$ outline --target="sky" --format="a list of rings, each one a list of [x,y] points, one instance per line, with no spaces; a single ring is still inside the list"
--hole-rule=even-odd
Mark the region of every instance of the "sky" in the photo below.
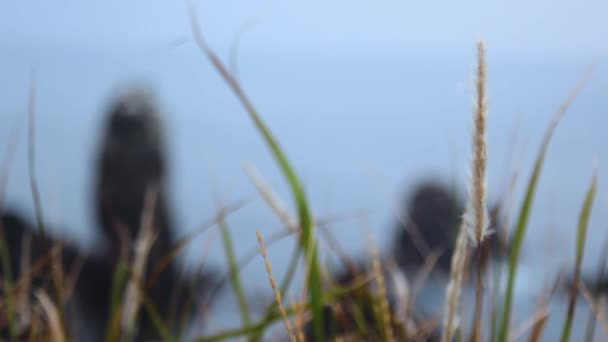
[[[302,2],[264,1],[193,1],[208,41],[221,51],[226,51],[237,32],[249,26],[245,47],[251,49],[279,49],[296,53],[321,51],[325,53],[336,51],[365,52],[416,51],[467,53],[473,41],[484,39],[496,55],[505,55],[542,58],[564,56],[582,56],[600,58],[608,56],[608,46],[605,42],[608,22],[608,2],[604,1],[483,1],[328,1],[313,0]],[[186,1],[148,1],[136,0],[124,1],[112,0],[93,3],[68,0],[57,2],[5,1],[0,4],[0,42],[6,49],[14,44],[29,46],[44,46],[56,44],[94,48],[125,48],[148,47],[189,36],[189,27]]]

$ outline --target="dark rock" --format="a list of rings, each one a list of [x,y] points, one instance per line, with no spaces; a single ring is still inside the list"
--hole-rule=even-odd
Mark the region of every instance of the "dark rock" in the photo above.
[[[440,271],[449,272],[456,239],[465,207],[463,202],[455,191],[450,191],[448,187],[436,181],[426,181],[417,185],[408,201],[397,225],[395,241],[392,248],[394,258],[400,267],[415,268],[422,266],[428,256],[432,253],[440,253],[436,266]],[[490,229],[495,232],[487,237],[481,249],[482,262],[486,262],[489,257],[504,257],[507,253],[507,246],[500,221],[500,208],[496,206],[490,210]],[[473,248],[470,264],[476,264],[479,253]]]
[[[137,88],[130,91],[116,99],[109,107],[98,157],[96,163],[95,203],[98,223],[103,232],[109,239],[108,253],[118,259],[125,251],[125,246],[130,245],[137,236],[140,229],[146,194],[154,189],[158,192],[153,211],[152,230],[157,236],[151,255],[154,259],[160,257],[162,253],[168,251],[172,240],[171,220],[166,203],[165,179],[167,170],[164,140],[164,132],[159,113],[151,96],[146,90]]]
[[[157,310],[164,322],[169,323],[169,328],[177,328],[177,321],[170,322],[171,318],[189,316],[181,311],[185,308],[195,309],[197,301],[192,297],[208,290],[214,277],[208,273],[204,273],[196,280],[187,275],[181,275],[176,264],[172,261],[165,267],[159,267],[173,250],[175,228],[167,201],[167,189],[166,180],[168,167],[164,137],[165,132],[157,106],[148,90],[141,88],[133,88],[118,98],[110,105],[96,166],[96,176],[95,201],[98,225],[108,240],[107,256],[114,263],[121,259],[132,259],[134,255],[134,242],[140,232],[146,201],[152,193],[155,199],[152,209],[151,231],[156,238],[148,256],[145,274],[145,294]],[[140,329],[143,337],[158,337],[155,326],[145,310],[140,316]]]

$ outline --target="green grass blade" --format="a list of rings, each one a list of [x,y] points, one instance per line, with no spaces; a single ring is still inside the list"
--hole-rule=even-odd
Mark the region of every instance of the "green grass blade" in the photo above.
[[[162,341],[174,342],[175,340],[171,335],[169,330],[162,318],[157,309],[154,305],[146,295],[143,288],[140,287],[139,291],[140,290],[142,302],[144,308],[149,317],[152,322],[153,326],[157,331],[162,338]]]
[[[512,239],[512,248],[509,256],[509,260],[507,284],[503,307],[503,313],[499,330],[498,340],[501,342],[506,342],[508,338],[508,331],[510,324],[510,317],[511,313],[514,287],[519,255],[525,234],[536,189],[548,147],[555,129],[557,125],[581,89],[587,82],[593,70],[593,66],[584,75],[580,82],[569,95],[559,108],[548,127],[544,137],[534,165],[533,171],[528,183],[523,203],[520,208],[519,215],[516,223],[514,235]]]
[[[222,217],[218,222],[220,228],[226,259],[228,263],[231,283],[236,296],[242,321],[245,325],[249,325],[251,321],[247,301],[242,286],[239,274],[239,271],[229,230],[225,221]]]
[[[584,203],[579,216],[576,243],[576,250],[575,273],[570,295],[568,309],[561,336],[561,341],[565,342],[569,341],[571,332],[572,324],[575,312],[575,308],[577,296],[577,289],[580,276],[585,242],[589,217],[591,213],[592,206],[596,191],[597,183],[597,174],[594,172],[590,186],[585,197]]]
[[[207,57],[240,101],[270,150],[288,183],[297,208],[299,224],[301,230],[300,247],[304,252],[307,260],[311,260],[309,276],[307,280],[308,293],[311,295],[313,327],[315,340],[324,341],[323,326],[321,277],[316,248],[313,244],[314,238],[314,229],[311,215],[303,188],[290,164],[278,143],[264,123],[238,83],[215,54],[208,46],[203,38],[195,12],[191,8],[191,27],[196,44]]]
[[[288,265],[288,270],[284,276],[280,284],[280,289],[281,295],[284,299],[286,293],[290,286],[296,271],[297,270],[298,258],[300,254],[300,249],[294,249],[290,258],[289,267]],[[276,307],[276,301],[273,301],[273,306]]]
[[[502,319],[499,330],[499,342],[506,342],[509,326],[515,277],[517,269],[518,259],[526,228],[538,180],[546,152],[547,145],[544,143],[537,158],[527,189],[524,201],[521,207],[514,235],[512,249],[509,258],[509,264],[507,286],[504,302]]]
[[[106,337],[105,341],[113,341],[119,337],[119,328],[120,310],[121,294],[129,272],[127,264],[124,260],[120,260],[117,265],[114,272],[111,287],[109,310],[109,314],[106,331]]]
[[[36,73],[33,68],[31,72],[30,86],[28,100],[28,174],[30,189],[34,206],[35,216],[38,230],[44,237],[45,231],[39,186],[35,175],[36,165],[35,163],[36,159],[35,139],[36,135],[35,126],[36,113],[35,109],[36,93]]]

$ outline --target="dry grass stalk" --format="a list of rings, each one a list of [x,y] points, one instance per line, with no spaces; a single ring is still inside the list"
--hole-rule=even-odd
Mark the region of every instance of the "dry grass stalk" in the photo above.
[[[539,316],[534,322],[531,333],[530,334],[529,341],[532,342],[536,342],[540,341],[541,336],[546,323],[548,318],[548,313],[544,313],[544,315]]]
[[[606,301],[606,296],[601,296],[596,300],[591,292],[583,282],[579,281],[578,286],[579,291],[585,301],[589,306],[591,308],[591,312],[594,316],[597,322],[599,322],[601,326],[604,333],[608,335],[608,321],[605,312],[601,309],[606,305],[601,305],[602,301],[604,304]]]
[[[331,236],[327,226],[333,222],[355,217],[359,217],[361,214],[357,212],[350,213],[338,214],[315,220],[315,225],[319,227],[320,236],[325,239],[331,250],[337,253],[338,256],[347,264],[351,264],[352,260],[340,246],[335,238]],[[268,247],[285,239],[295,233],[299,233],[299,230],[295,232],[281,230],[274,233],[265,239],[265,246]],[[246,253],[245,253],[238,263],[240,270],[246,267],[258,254],[257,246]],[[313,246],[316,245],[316,239],[313,243]],[[306,262],[310,263],[309,257]]]
[[[473,150],[473,158],[471,168],[472,179],[471,182],[471,188],[465,216],[466,227],[472,240],[472,244],[477,247],[478,254],[477,280],[476,289],[475,310],[473,334],[473,341],[479,341],[481,337],[482,285],[483,287],[483,249],[489,247],[481,245],[486,236],[490,234],[488,229],[489,221],[486,200],[486,168],[487,162],[486,131],[486,81],[487,75],[485,57],[485,49],[483,41],[477,44],[477,64],[475,88],[476,90],[476,98],[474,111]]]
[[[446,342],[452,341],[451,340],[454,329],[458,324],[457,321],[458,303],[460,296],[462,284],[466,266],[466,260],[468,244],[467,243],[468,240],[464,220],[460,227],[456,243],[456,247],[451,261],[450,278],[446,290],[446,298],[444,312],[445,327],[442,332],[441,341]]]
[[[399,206],[393,204],[393,211],[399,222],[402,226],[408,235],[412,240],[414,246],[421,255],[426,258],[431,252],[429,244],[423,236],[417,223],[409,217],[405,217],[401,211]]]
[[[32,317],[30,325],[28,330],[28,341],[34,341],[41,340],[41,336],[44,329],[43,315],[41,311],[42,311],[40,305],[36,305],[38,306],[33,306],[34,310],[32,312]]]
[[[534,315],[524,322],[522,324],[519,328],[512,332],[510,337],[510,341],[519,341],[526,332],[530,331],[529,341],[539,341],[545,324],[549,316],[548,308],[547,307],[549,298],[545,298],[541,303],[540,306],[534,314]]]
[[[412,325],[409,316],[412,299],[412,290],[405,273],[392,273],[392,283],[394,288],[396,304],[395,314],[394,316],[395,322],[399,323],[401,332],[401,336],[408,337],[410,332],[409,326]]]
[[[268,187],[261,177],[257,172],[254,166],[250,164],[245,164],[244,167],[245,172],[252,182],[264,200],[275,213],[284,225],[290,232],[294,232],[298,231],[298,226],[297,224],[289,213],[284,207],[282,202],[277,195],[273,193],[269,186]]]
[[[275,280],[272,274],[272,269],[270,261],[267,256],[266,250],[260,233],[258,230],[256,234],[258,241],[259,247],[259,251],[263,258],[265,263],[265,267],[267,272],[271,288],[273,292],[281,315],[283,319],[284,325],[290,337],[290,341],[295,342],[296,340],[291,325],[288,320],[285,309],[282,303],[280,291],[277,289]]]
[[[82,254],[79,254],[73,264],[69,273],[65,279],[65,298],[66,300],[72,297],[79,277],[86,260],[86,256]]]
[[[589,81],[595,70],[597,63],[597,61],[590,65],[574,88],[570,92],[564,101],[557,110],[551,119],[542,141],[542,145],[547,145],[551,138],[555,130],[561,119],[565,114],[580,92]]]
[[[184,237],[175,242],[171,250],[162,256],[159,261],[156,262],[148,282],[151,283],[155,283],[159,276],[184,249],[192,241],[199,235],[216,226],[221,219],[237,211],[253,200],[256,196],[251,195],[226,206],[222,208],[221,212],[217,212],[214,216],[203,223],[197,228],[193,230]]]
[[[303,312],[298,309],[306,304],[305,302],[300,303],[303,305],[298,305],[297,301],[293,298],[290,299],[291,306],[295,316],[294,321],[296,340],[304,342],[305,341],[304,332],[304,326],[305,316]]]
[[[153,188],[147,190],[144,200],[144,205],[140,230],[134,245],[134,257],[132,266],[132,270],[124,297],[123,302],[122,320],[121,323],[123,329],[128,332],[131,332],[134,326],[136,315],[142,301],[140,291],[146,265],[148,255],[156,238],[153,228],[154,215],[158,193],[157,189]]]
[[[51,245],[50,256],[50,270],[52,283],[54,287],[55,293],[57,297],[58,303],[61,305],[65,304],[66,298],[65,291],[66,293],[65,282],[65,276],[61,258],[62,258],[63,248],[60,242],[56,242]]]
[[[422,290],[427,281],[435,267],[438,261],[442,251],[435,251],[428,255],[427,255],[421,268],[418,272],[412,284],[411,289],[411,297],[413,298],[417,297],[418,293]]]
[[[61,315],[57,307],[43,290],[39,290],[35,292],[38,299],[48,322],[48,327],[50,331],[50,336],[52,341],[58,342],[62,342],[67,341],[66,335],[62,325],[61,319]]]
[[[376,285],[378,289],[379,304],[383,322],[386,341],[394,341],[394,337],[391,325],[391,315],[387,297],[385,281],[379,255],[373,236],[369,233],[369,242],[372,258],[372,268],[375,275]]]
[[[327,225],[318,222],[317,225],[320,237],[321,236],[331,252],[333,252],[348,269],[355,269],[355,262],[348,254],[336,238]]]
[[[475,86],[476,90],[476,99],[474,113],[473,154],[473,159],[471,167],[472,177],[472,186],[466,215],[468,223],[467,229],[472,238],[475,246],[479,246],[488,234],[488,215],[486,205],[486,166],[487,162],[486,147],[486,114],[487,110],[486,105],[486,74],[485,51],[483,42],[479,42],[477,46],[477,54],[478,60],[476,80]]]

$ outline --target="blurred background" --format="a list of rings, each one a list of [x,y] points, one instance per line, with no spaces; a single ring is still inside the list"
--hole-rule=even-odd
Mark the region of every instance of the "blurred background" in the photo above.
[[[513,202],[517,209],[539,145],[551,117],[593,62],[598,66],[558,127],[547,156],[522,256],[525,267],[518,288],[523,299],[537,295],[559,270],[572,268],[577,217],[591,176],[594,156],[599,160],[599,188],[590,223],[584,270],[593,271],[605,239],[608,219],[608,147],[604,137],[608,128],[607,1],[512,1],[498,5],[483,2],[325,1],[313,0],[298,4],[275,1],[194,1],[204,35],[213,49],[229,64],[302,178],[317,218],[364,209],[368,217],[332,223],[332,230],[342,245],[353,254],[367,253],[366,229],[372,231],[381,246],[388,247],[394,234],[395,214],[413,183],[432,176],[465,190],[469,162],[475,42],[484,39],[488,53],[488,197],[493,203],[508,190],[512,173],[519,172]],[[26,1],[0,3],[0,141],[5,145],[16,126],[22,131],[6,197],[8,206],[34,215],[28,181],[26,143],[27,106],[31,68],[36,68],[36,169],[46,219],[64,229],[55,233],[94,250],[97,239],[93,221],[92,165],[100,136],[100,126],[109,98],[121,87],[135,80],[147,82],[155,89],[162,106],[171,156],[170,178],[172,207],[183,235],[214,215],[217,207],[214,190],[226,204],[256,193],[243,168],[244,162],[252,163],[286,203],[291,205],[288,189],[264,144],[240,104],[191,39],[187,2],[171,1],[106,1],[99,5],[65,0],[61,4]],[[234,235],[237,254],[242,256],[256,246],[255,230],[267,236],[282,229],[274,214],[258,199],[227,219]],[[210,232],[193,242],[185,258],[195,264],[208,251],[211,264],[224,265],[220,243],[204,244],[217,233]],[[267,279],[260,259],[243,270],[252,291],[268,291]],[[268,251],[277,275],[284,271],[293,242],[289,240],[272,246]]]

